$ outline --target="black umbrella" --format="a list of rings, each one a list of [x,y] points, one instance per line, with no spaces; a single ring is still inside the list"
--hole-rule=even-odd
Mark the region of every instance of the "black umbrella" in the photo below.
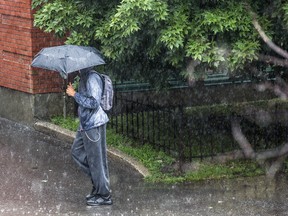
[[[102,58],[100,52],[96,48],[92,47],[72,45],[61,45],[63,46],[58,46],[43,48],[34,58],[32,62],[31,66],[50,70],[54,71],[58,71],[63,78],[66,79],[69,73],[94,66],[105,64],[105,62]]]

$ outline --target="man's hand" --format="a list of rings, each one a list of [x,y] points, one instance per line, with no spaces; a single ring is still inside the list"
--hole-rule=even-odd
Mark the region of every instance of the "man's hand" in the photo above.
[[[76,92],[75,91],[71,83],[70,82],[67,86],[66,92],[68,96],[70,96],[74,97]]]

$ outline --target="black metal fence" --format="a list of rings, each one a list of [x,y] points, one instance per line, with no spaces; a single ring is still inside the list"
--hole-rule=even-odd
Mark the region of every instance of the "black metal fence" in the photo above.
[[[152,145],[157,149],[165,152],[177,158],[182,161],[191,161],[195,159],[202,159],[208,157],[213,157],[219,154],[239,149],[238,145],[233,139],[231,131],[231,118],[236,116],[231,114],[227,115],[222,115],[194,113],[189,113],[187,108],[179,107],[164,107],[146,104],[142,102],[118,98],[114,109],[110,114],[110,126],[117,132],[129,137],[137,139],[140,144],[148,143]],[[287,126],[277,123],[261,126],[250,120],[255,113],[253,113],[248,116],[237,116],[241,123],[242,130],[256,150],[263,149],[272,148],[279,145],[287,140]]]

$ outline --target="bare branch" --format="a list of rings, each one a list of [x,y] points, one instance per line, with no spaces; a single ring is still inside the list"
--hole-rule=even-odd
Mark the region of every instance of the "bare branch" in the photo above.
[[[271,84],[273,83],[267,82],[260,84],[257,86],[259,91],[263,91],[267,89],[272,90],[275,94],[276,95],[280,98],[284,100],[286,100],[288,97],[288,86],[281,77],[276,77],[276,85]]]
[[[280,157],[285,156],[288,154],[288,143],[285,143],[281,148],[279,147],[280,148],[264,151],[266,152],[257,153],[256,158],[256,160],[266,160],[272,158]]]
[[[288,59],[288,52],[287,52],[275,44],[265,33],[262,28],[257,19],[257,15],[253,12],[250,6],[246,2],[245,6],[250,14],[252,18],[252,22],[255,28],[259,34],[260,36],[267,45],[278,54],[282,56],[283,58]]]
[[[244,153],[245,157],[252,159],[254,159],[256,155],[251,145],[245,136],[242,132],[241,128],[239,124],[240,123],[235,120],[233,120],[231,125],[232,129],[232,134],[235,140],[237,141]]]
[[[273,162],[272,163],[270,167],[266,169],[266,176],[271,179],[273,179],[278,171],[279,171],[286,159],[287,155],[284,156],[280,157],[279,157]]]
[[[288,69],[288,60],[286,59],[276,58],[278,57],[272,56],[259,54],[258,56],[258,60],[269,64],[275,64],[273,65],[278,66],[287,67]]]

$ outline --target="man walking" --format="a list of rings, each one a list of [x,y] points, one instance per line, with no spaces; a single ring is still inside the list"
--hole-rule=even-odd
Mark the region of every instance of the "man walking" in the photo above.
[[[80,124],[76,134],[76,136],[72,146],[72,157],[84,172],[91,177],[92,185],[93,185],[91,193],[86,196],[86,203],[90,206],[111,205],[112,201],[110,191],[109,174],[107,161],[106,138],[106,125],[109,120],[107,115],[100,105],[103,88],[102,78],[96,73],[92,71],[92,68],[87,68],[80,70],[80,79],[77,93],[70,82],[67,88],[66,93],[70,96],[72,96],[78,104],[78,115],[80,120]]]

